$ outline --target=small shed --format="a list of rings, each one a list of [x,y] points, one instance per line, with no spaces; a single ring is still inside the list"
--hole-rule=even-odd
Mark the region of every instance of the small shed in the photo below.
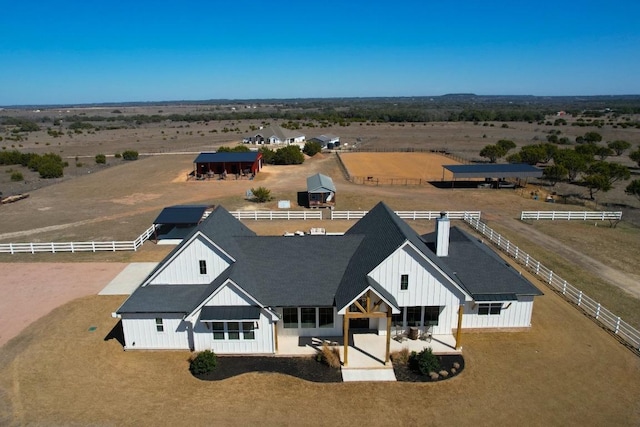
[[[153,223],[156,227],[155,234],[156,243],[163,244],[179,244],[185,236],[187,236],[198,224],[204,220],[213,209],[214,205],[174,205],[176,206],[165,207],[154,221]]]
[[[244,176],[242,177],[254,176],[262,167],[262,153],[256,152],[203,152],[198,155],[194,162],[194,174],[198,177],[207,177],[211,178],[217,175],[221,178],[225,178],[227,175]]]
[[[309,207],[313,208],[324,207],[328,207],[332,210],[335,205],[336,195],[336,188],[331,178],[325,175],[318,173],[307,178],[307,188]]]

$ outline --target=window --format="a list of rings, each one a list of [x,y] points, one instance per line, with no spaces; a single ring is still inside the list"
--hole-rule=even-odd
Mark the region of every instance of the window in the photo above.
[[[478,315],[499,315],[501,312],[502,307],[502,303],[487,303],[485,304],[479,304]]]
[[[227,325],[228,339],[231,340],[239,340],[240,338],[240,323],[238,322],[228,322]]]
[[[396,314],[392,314],[392,326],[395,327],[403,327],[403,312],[401,311],[400,313]]]
[[[206,260],[199,260],[199,266],[200,274],[207,274],[207,269]]]
[[[246,340],[251,340],[255,339],[255,326],[254,322],[243,322],[242,325],[243,339]]]
[[[298,328],[298,309],[294,307],[283,308],[283,318],[284,328]]]
[[[213,332],[213,339],[216,340],[224,340],[225,336],[224,329],[224,323],[222,322],[213,322],[212,326]]]
[[[427,306],[423,308],[425,308],[424,319],[424,325],[427,326],[432,325],[437,326],[440,312],[440,307],[438,306]]]
[[[408,289],[409,281],[409,275],[407,274],[403,274],[401,275],[400,286],[400,290],[406,290]]]
[[[155,318],[156,331],[159,332],[164,332],[163,318]]]
[[[316,328],[316,308],[301,308],[301,328]]]
[[[319,307],[319,328],[334,328],[334,312],[333,307]]]
[[[418,306],[416,307],[407,307],[407,326],[411,327],[412,326],[420,326],[421,324],[422,318],[422,307]]]

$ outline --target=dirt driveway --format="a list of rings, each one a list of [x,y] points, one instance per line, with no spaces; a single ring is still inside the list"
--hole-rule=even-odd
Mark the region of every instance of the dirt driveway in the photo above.
[[[80,297],[96,294],[118,274],[128,264],[118,263],[0,263],[0,319],[0,347],[18,334],[26,327],[55,308]]]

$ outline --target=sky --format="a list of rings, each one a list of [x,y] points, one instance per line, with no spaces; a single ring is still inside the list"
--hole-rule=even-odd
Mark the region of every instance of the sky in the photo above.
[[[5,1],[0,10],[0,106],[225,99],[409,96],[434,96],[452,93],[473,93],[483,95],[533,95],[544,96],[640,94],[640,0],[582,1],[448,1],[306,0],[302,1],[198,0],[187,1],[143,0],[101,2],[68,0],[60,1]]]

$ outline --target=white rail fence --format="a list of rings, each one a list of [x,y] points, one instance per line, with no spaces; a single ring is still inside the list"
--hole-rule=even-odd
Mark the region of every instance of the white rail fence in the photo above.
[[[566,300],[575,305],[597,322],[613,333],[636,352],[640,352],[640,332],[629,324],[575,287],[536,260],[476,218],[469,217],[464,220],[529,271],[536,275],[552,289],[563,295]]]
[[[603,220],[622,220],[622,212],[604,211],[526,211],[522,211],[520,219],[523,220]]]
[[[78,252],[119,251],[135,251],[143,245],[145,241],[154,235],[155,225],[152,225],[133,241],[90,242],[34,243],[12,243],[0,244],[0,253],[8,253],[12,254],[23,253],[32,253],[32,254],[44,252],[50,253],[69,252],[73,253]]]
[[[429,220],[438,219],[443,211],[394,211],[400,218],[410,220],[417,220],[422,219]],[[359,219],[365,216],[369,211],[331,211],[331,220],[346,220]],[[480,219],[481,213],[480,211],[447,211],[448,217],[451,219],[463,219],[467,217],[471,218]]]
[[[300,220],[317,219],[322,220],[322,212],[317,210],[311,211],[263,211],[255,210],[253,211],[230,211],[231,214],[238,219],[259,220],[273,220],[277,219],[294,220]]]

